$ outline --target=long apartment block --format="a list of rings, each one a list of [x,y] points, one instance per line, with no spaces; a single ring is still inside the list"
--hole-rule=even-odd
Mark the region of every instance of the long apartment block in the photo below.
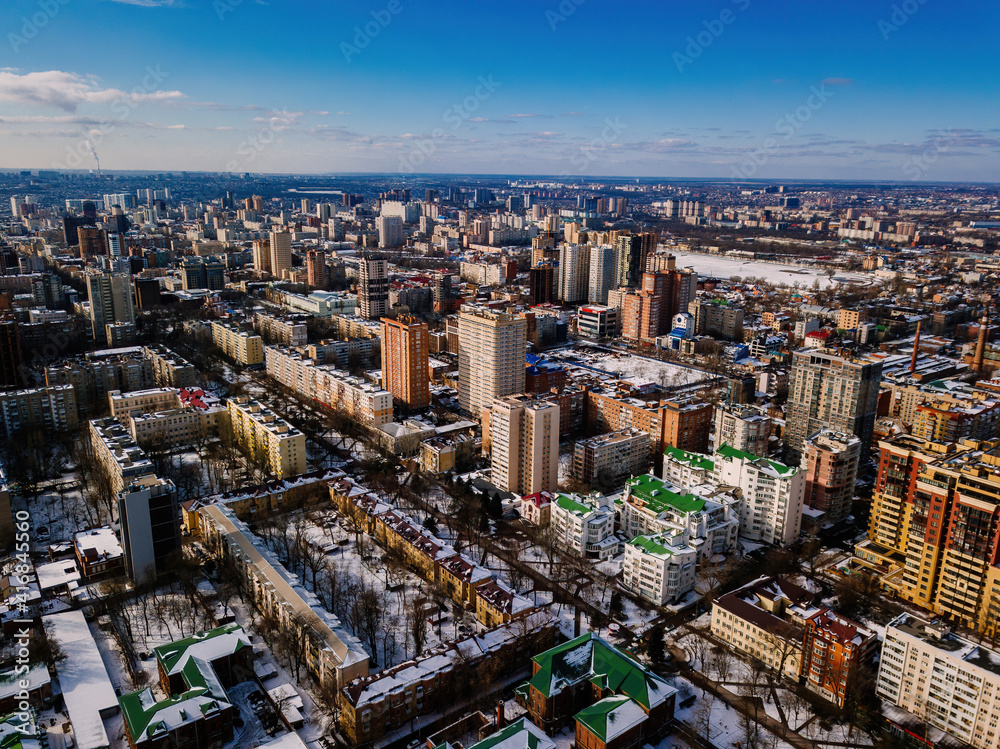
[[[245,396],[229,399],[227,403],[232,429],[236,440],[253,461],[266,465],[271,473],[282,478],[306,472],[306,444],[305,435],[256,401]]]
[[[228,357],[238,364],[245,366],[257,365],[264,363],[263,340],[259,335],[240,329],[236,324],[214,321],[211,326],[213,342]]]
[[[391,422],[393,417],[393,395],[389,392],[329,365],[318,365],[315,361],[292,349],[281,347],[270,346],[265,348],[267,373],[279,382],[304,397],[318,402],[368,426],[377,426]]]

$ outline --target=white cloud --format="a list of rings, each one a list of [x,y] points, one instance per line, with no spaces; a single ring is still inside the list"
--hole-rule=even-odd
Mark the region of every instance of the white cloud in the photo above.
[[[162,102],[183,98],[181,91],[152,91],[148,92],[134,91],[130,93],[114,88],[101,88],[95,76],[86,76],[70,72],[51,70],[22,74],[0,71],[0,103],[24,104],[55,107],[67,112],[74,112],[82,104],[93,103],[102,104],[124,99],[132,103],[149,102]]]

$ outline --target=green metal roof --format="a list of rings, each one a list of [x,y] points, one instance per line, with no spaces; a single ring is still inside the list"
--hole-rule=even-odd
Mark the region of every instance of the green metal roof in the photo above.
[[[628,695],[648,711],[652,704],[659,704],[662,700],[660,693],[672,689],[664,681],[647,670],[639,663],[591,632],[535,656],[533,660],[539,667],[528,683],[547,698],[562,691],[564,687],[586,680],[598,687],[616,694]]]
[[[575,720],[586,727],[605,743],[607,740],[609,722],[613,723],[615,719],[614,711],[633,700],[626,696],[616,696],[603,699],[585,708],[575,715]]]
[[[152,689],[148,688],[123,695],[119,699],[120,706],[130,736],[137,742],[141,741],[145,732],[154,733],[157,729],[160,722],[155,719],[160,712],[186,701],[203,698],[198,707],[203,714],[212,709],[219,709],[221,706],[218,700],[205,688],[201,687],[189,690],[183,693],[158,702],[153,702]]]
[[[581,514],[585,514],[595,509],[579,502],[564,494],[559,494],[556,498],[556,503],[563,509],[569,512]]]
[[[668,509],[673,509],[683,513],[697,512],[704,508],[705,500],[690,494],[681,495],[666,489],[665,483],[651,474],[631,478],[628,483],[632,495],[636,496],[640,499],[654,512],[658,514]]]
[[[674,459],[679,462],[687,464],[699,469],[710,471],[714,470],[714,462],[707,457],[699,454],[685,451],[672,446],[667,446],[664,451],[665,455]]]
[[[170,673],[174,667],[180,660],[191,646],[204,641],[242,629],[238,623],[230,623],[205,632],[198,633],[190,637],[154,648],[157,660],[162,663],[166,672]],[[241,643],[237,646],[236,652],[246,646]]]
[[[729,459],[756,461],[762,458],[753,454],[739,450],[726,444],[722,444],[715,453]],[[763,457],[763,460],[774,468],[778,473],[783,474],[794,472],[795,468]]]
[[[642,549],[650,554],[665,556],[673,556],[673,552],[662,543],[663,535],[657,535],[653,536],[637,536],[627,543],[633,546]]]
[[[539,736],[539,729],[531,730],[526,724],[526,718],[522,717],[496,733],[472,745],[469,749],[490,749],[520,734],[519,739],[524,742],[514,745],[526,749],[539,749],[540,742],[544,746],[550,746],[554,744],[549,740],[542,742],[542,738],[549,738],[543,735]]]

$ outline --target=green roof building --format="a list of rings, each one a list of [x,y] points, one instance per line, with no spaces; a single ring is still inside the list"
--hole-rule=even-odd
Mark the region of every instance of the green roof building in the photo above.
[[[608,736],[607,722],[615,719],[607,716],[620,710],[619,715],[634,719],[636,709],[649,719],[638,722],[649,727],[646,738],[654,738],[664,732],[673,718],[676,690],[632,657],[591,632],[533,657],[533,675],[520,693],[527,696],[527,705],[532,721],[549,732],[575,719],[579,728],[581,715],[585,718],[584,726],[596,735]],[[606,710],[603,730],[599,731],[601,710]],[[609,698],[615,698],[614,704],[607,702]],[[633,708],[623,707],[627,701]]]

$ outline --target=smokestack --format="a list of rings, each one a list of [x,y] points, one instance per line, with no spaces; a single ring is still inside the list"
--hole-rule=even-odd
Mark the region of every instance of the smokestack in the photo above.
[[[920,336],[922,321],[918,321],[910,366],[910,372],[911,376],[915,372],[919,348]]]
[[[980,321],[980,325],[976,350],[972,366],[973,371],[982,371],[983,365],[987,333],[988,316],[985,313]]]
[[[496,729],[499,730],[504,727],[504,708],[505,704],[503,700],[498,700],[496,710]]]

